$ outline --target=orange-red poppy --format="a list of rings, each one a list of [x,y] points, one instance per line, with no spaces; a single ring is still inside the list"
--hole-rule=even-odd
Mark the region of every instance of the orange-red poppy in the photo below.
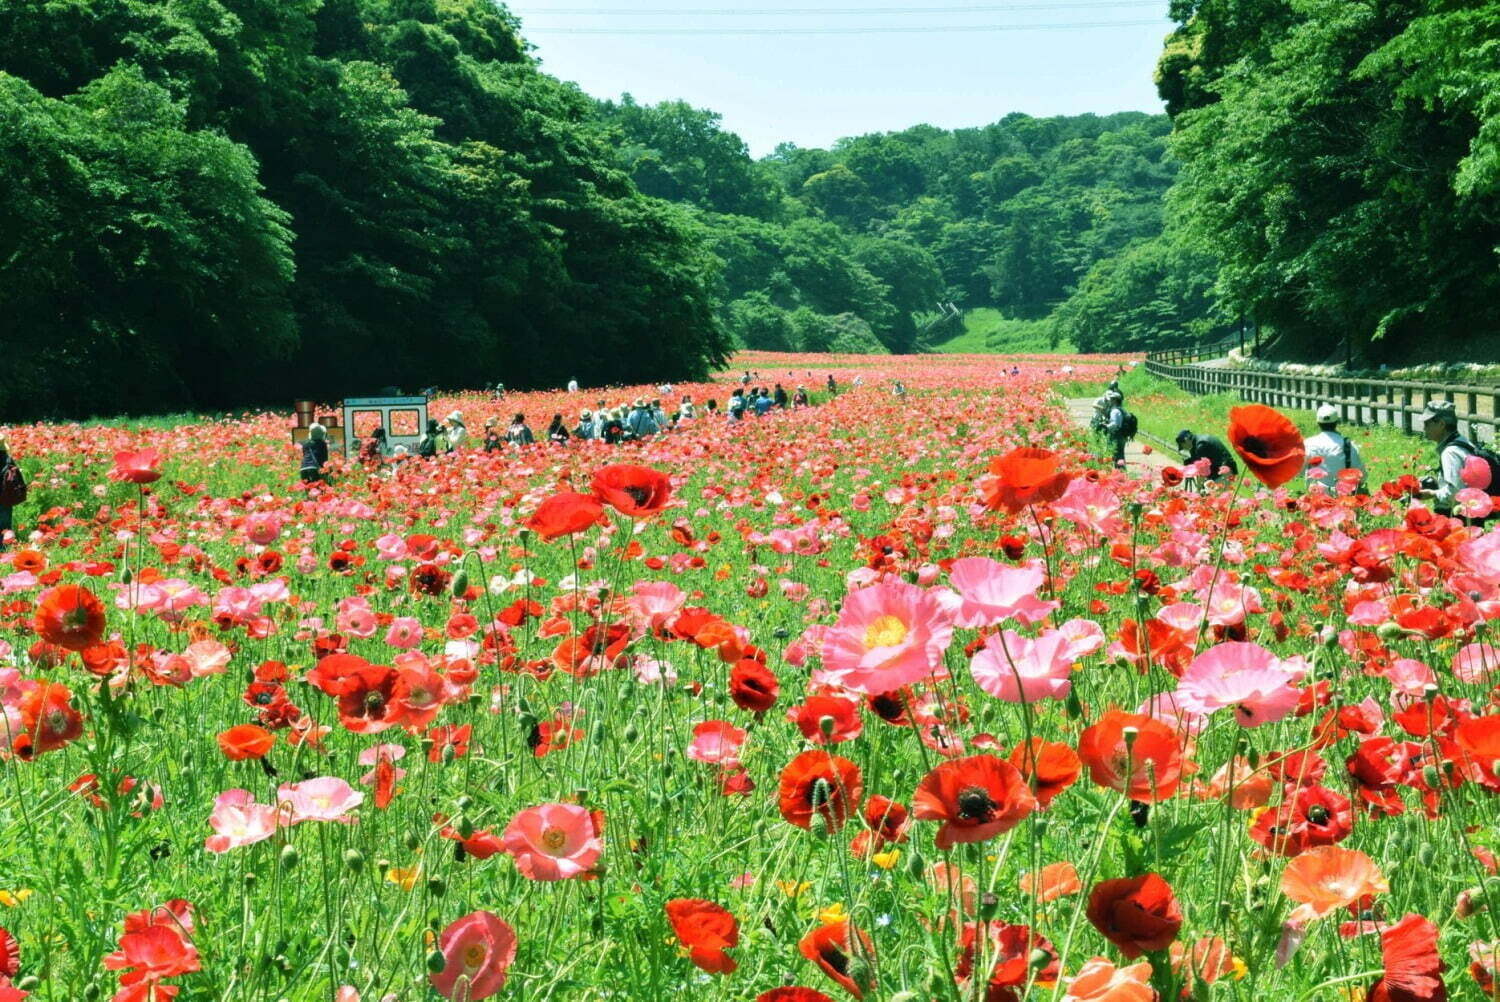
[[[1306,453],[1301,432],[1291,420],[1273,408],[1257,404],[1235,407],[1230,411],[1229,440],[1251,473],[1270,489],[1281,486],[1300,474],[1305,464]]]
[[[844,920],[814,929],[800,940],[799,949],[803,956],[815,963],[824,973],[857,999],[864,999],[864,993],[874,987],[873,946],[867,934]]]
[[[545,499],[527,520],[526,527],[537,533],[544,540],[551,540],[584,531],[597,522],[603,513],[603,504],[594,496],[571,492],[560,492]]]
[[[1102,881],[1092,889],[1086,911],[1088,919],[1102,935],[1132,959],[1146,952],[1164,950],[1175,940],[1182,923],[1182,914],[1171,886],[1158,874],[1148,873],[1142,876]]]
[[[88,589],[75,585],[59,585],[43,593],[38,602],[33,627],[36,633],[45,641],[70,651],[79,651],[98,643],[107,624],[103,603]]]
[[[1081,734],[1079,742],[1079,755],[1097,784],[1120,791],[1134,800],[1148,802],[1168,799],[1174,794],[1180,781],[1182,766],[1181,746],[1176,733],[1164,722],[1142,714],[1131,714],[1112,708]]]
[[[1058,742],[1049,742],[1039,738],[1032,738],[1029,751],[1025,742],[1018,745],[1008,759],[1028,780],[1040,806],[1046,808],[1054,798],[1078,779],[1081,773],[1082,763],[1075,751],[1068,745]]]
[[[664,509],[671,498],[671,482],[667,475],[651,469],[631,464],[616,464],[600,468],[593,476],[591,484],[594,494],[601,500],[625,515],[638,518],[653,515]]]
[[[1078,893],[1082,890],[1081,880],[1074,864],[1068,860],[1043,866],[1039,874],[1024,874],[1019,881],[1020,890],[1027,895],[1034,895],[1042,902],[1048,902]]]
[[[945,851],[955,844],[984,841],[1012,828],[1036,809],[1037,802],[1019,770],[999,756],[981,754],[940,763],[920,781],[913,799],[914,817],[924,820],[938,820],[942,822],[936,837],[936,847]]]
[[[1371,988],[1366,997],[1367,1002],[1445,1002],[1448,996],[1442,975],[1445,965],[1438,952],[1438,928],[1422,915],[1408,914],[1397,923],[1384,929],[1381,934],[1381,948],[1384,974]]]
[[[1373,895],[1387,891],[1388,886],[1378,866],[1365,853],[1332,845],[1313,847],[1293,858],[1283,872],[1280,885],[1283,894],[1301,906],[1292,912],[1292,921],[1304,922],[1324,916],[1337,909],[1364,902]]]
[[[716,903],[700,899],[672,899],[665,904],[665,911],[677,938],[689,952],[689,959],[699,968],[710,973],[728,974],[736,970],[737,964],[725,951],[738,945],[739,932],[737,921],[731,913]]]
[[[243,724],[234,726],[220,733],[217,737],[218,746],[225,757],[232,761],[255,760],[262,759],[275,744],[275,735],[264,728],[253,724]]]
[[[782,817],[791,824],[805,829],[810,828],[815,815],[822,816],[831,831],[840,831],[851,812],[856,811],[862,796],[862,779],[859,767],[847,759],[818,750],[804,752],[792,760],[781,772],[779,788],[779,806]]]
[[[1057,500],[1066,490],[1070,480],[1068,475],[1060,471],[1058,454],[1046,449],[1024,447],[1014,449],[1002,456],[991,458],[989,469],[993,477],[982,484],[985,504],[993,510],[1003,509],[1015,513],[1030,506]]]

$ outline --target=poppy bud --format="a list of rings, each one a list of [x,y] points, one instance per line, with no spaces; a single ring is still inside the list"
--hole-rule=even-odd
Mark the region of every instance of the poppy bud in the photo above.
[[[346,866],[352,871],[358,873],[363,869],[365,858],[362,852],[354,848],[346,850],[343,857]]]
[[[1066,709],[1068,717],[1073,720],[1082,719],[1084,712],[1083,707],[1077,693],[1076,686],[1070,689],[1066,702]]]
[[[469,584],[469,580],[466,568],[460,567],[454,574],[450,582],[450,594],[455,598],[462,598],[467,592]]]
[[[1402,636],[1403,630],[1396,622],[1388,621],[1378,625],[1375,632],[1378,638],[1387,642],[1395,640]]]
[[[849,959],[847,967],[847,976],[856,986],[869,986],[871,982],[871,969],[869,963],[862,956],[854,956]]]
[[[1431,843],[1421,845],[1418,852],[1418,860],[1421,866],[1425,869],[1431,868],[1435,860],[1436,854],[1436,849]]]
[[[282,849],[279,860],[283,868],[288,869],[294,869],[297,865],[299,861],[299,855],[295,846],[291,844],[287,844]]]
[[[442,973],[446,966],[446,961],[444,955],[441,950],[433,950],[428,955],[426,964],[428,971],[434,974]]]
[[[1028,960],[1028,964],[1031,971],[1039,971],[1047,967],[1052,962],[1052,955],[1046,950],[1039,948],[1031,950]]]
[[[246,871],[243,877],[243,882],[246,887],[253,887],[259,879],[253,871]]]
[[[129,566],[122,567],[119,579],[123,584],[128,585],[133,581],[133,574]]]
[[[998,897],[990,891],[981,895],[978,907],[978,914],[981,920],[988,922],[994,918],[998,909],[999,901]]]
[[[97,982],[91,982],[84,988],[83,997],[87,1002],[92,1002],[100,997],[100,990]]]
[[[829,826],[827,818],[822,813],[816,813],[809,820],[809,830],[815,837],[823,837],[827,835],[829,830]]]
[[[465,794],[459,796],[455,802],[456,806],[460,811],[465,810],[473,805],[473,799],[469,795]]]
[[[465,815],[459,817],[455,826],[456,830],[461,837],[466,840],[470,839],[473,835],[474,831],[474,825],[472,819]]]
[[[1485,903],[1482,888],[1477,887],[1464,890],[1458,895],[1455,905],[1455,914],[1458,918],[1466,919],[1471,917],[1483,908]]]
[[[446,884],[440,877],[433,877],[428,879],[426,886],[428,892],[432,897],[439,898],[443,896],[446,892]]]
[[[634,743],[640,738],[640,732],[633,724],[629,724],[623,731],[623,735],[627,743]]]
[[[415,832],[410,831],[405,834],[404,841],[405,846],[408,850],[415,851],[421,846],[421,839]]]
[[[908,873],[914,878],[921,878],[925,869],[926,864],[920,854],[913,852],[908,860]]]
[[[1039,840],[1044,837],[1049,827],[1049,817],[1039,814],[1033,814],[1034,837]]]
[[[1422,767],[1422,777],[1425,785],[1432,789],[1438,788],[1441,784],[1441,778],[1438,769],[1433,764],[1429,764]]]
[[[835,718],[830,715],[824,715],[819,718],[819,729],[824,737],[829,737],[833,734],[837,724]]]

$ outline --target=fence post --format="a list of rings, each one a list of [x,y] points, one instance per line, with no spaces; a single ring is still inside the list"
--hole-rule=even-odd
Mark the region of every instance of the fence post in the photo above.
[[[1403,388],[1401,392],[1402,401],[1402,405],[1400,425],[1403,431],[1409,434],[1412,430],[1411,406],[1412,398],[1412,391],[1408,388]]]

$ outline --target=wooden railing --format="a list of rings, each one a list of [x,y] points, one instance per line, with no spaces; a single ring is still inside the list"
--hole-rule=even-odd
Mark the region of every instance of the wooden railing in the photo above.
[[[1241,345],[1242,341],[1237,337],[1209,344],[1171,349],[1147,353],[1148,362],[1154,361],[1170,365],[1187,364],[1226,356],[1231,349]]]
[[[1432,400],[1453,401],[1462,429],[1466,421],[1471,440],[1481,426],[1489,428],[1493,439],[1500,427],[1500,386],[1475,386],[1331,376],[1294,375],[1169,362],[1155,354],[1148,356],[1145,366],[1151,374],[1170,380],[1191,394],[1233,393],[1243,400],[1285,409],[1313,410],[1327,403],[1338,408],[1343,422],[1357,424],[1393,424],[1408,433],[1416,432],[1415,419]]]

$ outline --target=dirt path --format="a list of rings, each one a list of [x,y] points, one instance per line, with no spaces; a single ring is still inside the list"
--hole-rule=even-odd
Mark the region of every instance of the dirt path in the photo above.
[[[1175,465],[1177,454],[1171,450],[1168,444],[1152,440],[1142,433],[1136,439],[1127,442],[1125,455],[1127,471],[1138,477],[1144,475],[1155,476],[1160,469]],[[1065,400],[1070,416],[1077,427],[1087,432],[1092,418],[1094,400],[1090,398],[1074,398]]]

